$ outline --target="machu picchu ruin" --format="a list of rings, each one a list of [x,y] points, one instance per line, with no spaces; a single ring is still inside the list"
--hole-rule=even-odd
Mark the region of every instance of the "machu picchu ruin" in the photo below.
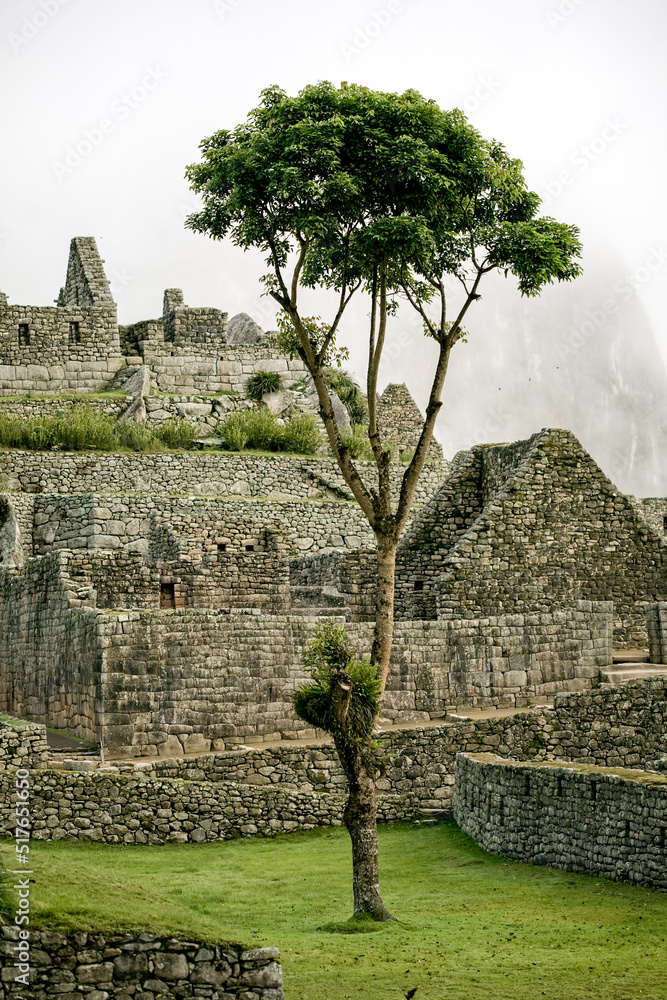
[[[376,561],[373,533],[324,445],[312,455],[220,450],[220,433],[229,412],[270,411],[284,426],[297,414],[318,412],[302,361],[285,356],[251,317],[184,305],[180,289],[165,290],[162,318],[118,327],[115,306],[93,237],[72,239],[66,282],[54,307],[9,306],[4,297],[0,314],[0,411],[31,415],[83,402],[118,420],[148,425],[176,419],[193,423],[196,449],[159,454],[8,450],[1,455],[0,710],[102,745],[109,757],[153,757],[230,749],[251,742],[314,738],[317,733],[295,715],[291,696],[305,678],[301,657],[311,624],[323,615],[343,620],[361,650],[368,643],[374,615]],[[647,611],[667,600],[667,500],[625,497],[568,431],[547,429],[512,444],[480,444],[448,461],[433,447],[397,557],[395,645],[383,709],[383,725],[419,725],[446,718],[462,707],[513,709],[547,702],[559,691],[593,691],[622,654],[648,660]],[[398,457],[392,472],[396,489],[404,467],[399,456],[415,448],[422,417],[405,385],[388,385],[379,401],[379,420],[394,436]],[[246,380],[260,371],[279,374],[279,388],[254,401],[245,394]],[[371,462],[358,465],[370,482]]]

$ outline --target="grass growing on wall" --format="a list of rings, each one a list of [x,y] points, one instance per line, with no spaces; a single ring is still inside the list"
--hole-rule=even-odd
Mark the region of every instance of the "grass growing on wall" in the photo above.
[[[311,414],[297,414],[285,424],[281,423],[268,409],[256,410],[247,409],[234,412],[227,417],[220,427],[220,432],[228,449],[234,451],[253,450],[287,452],[306,454],[313,454],[319,450],[324,438],[317,418]]]
[[[154,452],[191,447],[198,436],[198,428],[185,419],[172,419],[152,428],[143,423],[129,422],[118,424],[114,418],[89,406],[82,405],[48,415],[24,416],[0,412],[0,448],[16,448],[28,450],[51,450],[80,451],[97,450],[107,452],[125,450],[143,452]]]
[[[667,977],[667,895],[656,891],[504,860],[487,854],[450,823],[418,828],[403,823],[380,827],[382,896],[400,922],[370,926],[371,933],[349,933],[351,878],[349,839],[343,828],[323,829],[278,837],[207,844],[130,847],[71,842],[32,842],[31,855],[35,870],[30,909],[39,924],[63,928],[138,929],[212,940],[236,940],[251,946],[279,946],[284,970],[286,1000],[400,1000],[416,986],[415,1000],[546,1000],[664,1000]],[[12,845],[7,839],[0,852],[8,863]]]

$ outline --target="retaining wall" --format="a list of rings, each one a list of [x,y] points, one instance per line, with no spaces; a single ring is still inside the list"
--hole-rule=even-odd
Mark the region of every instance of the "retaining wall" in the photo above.
[[[22,972],[14,964],[24,943],[18,927],[4,926],[0,928],[0,947],[2,951],[0,978],[0,1000],[51,1000],[56,995],[61,1000],[81,1000],[81,996],[89,996],[95,1000],[125,999],[129,997],[154,998],[199,997],[217,1000],[283,1000],[282,971],[277,947],[246,949],[238,944],[215,944],[155,935],[151,933],[127,934],[75,931],[64,932],[31,928],[29,934],[31,976],[28,988],[14,978]]]
[[[665,851],[667,828],[667,776],[623,769],[617,772],[607,768],[589,767],[584,771],[576,764],[537,765],[507,760],[486,753],[477,755],[461,754],[457,757],[453,812],[458,825],[487,851],[517,860],[667,889],[667,855]]]
[[[39,452],[15,450],[0,454],[0,485],[4,492],[80,494],[109,492],[117,495],[140,492],[166,495],[175,494],[302,499],[342,498],[349,493],[335,462],[329,459],[211,452],[155,455]],[[433,462],[425,466],[413,501],[418,505],[426,503],[446,475],[447,463]],[[392,471],[393,488],[398,489],[405,467],[397,464]],[[374,476],[374,464],[358,463],[360,474],[366,477]]]

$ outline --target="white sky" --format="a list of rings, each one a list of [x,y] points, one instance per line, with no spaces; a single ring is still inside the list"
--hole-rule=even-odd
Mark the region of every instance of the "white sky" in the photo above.
[[[293,0],[4,0],[0,13],[0,37],[4,155],[0,164],[0,287],[14,303],[51,304],[64,280],[70,237],[96,236],[124,323],[160,315],[163,288],[183,287],[186,303],[252,313],[265,328],[274,325],[256,281],[262,270],[260,257],[183,230],[183,217],[195,207],[183,175],[185,165],[198,159],[198,142],[219,128],[237,125],[257,102],[261,88],[276,82],[290,93],[317,79],[346,80],[385,90],[416,89],[445,107],[462,106],[484,136],[499,139],[524,162],[528,184],[544,196],[550,215],[581,227],[588,273],[600,276],[612,258],[619,273],[636,276],[637,299],[667,360],[667,198],[665,194],[667,78],[665,52],[667,8],[663,0],[477,0],[379,0],[368,2]],[[571,315],[587,286],[586,305],[592,304],[590,280],[554,288],[549,298]],[[364,336],[363,310],[358,308],[345,336]],[[84,156],[67,166],[67,150],[83,141]]]

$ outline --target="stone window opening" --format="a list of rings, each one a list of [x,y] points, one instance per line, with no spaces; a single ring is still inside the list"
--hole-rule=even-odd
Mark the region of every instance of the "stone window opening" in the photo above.
[[[423,591],[424,589],[424,580],[415,580],[414,583],[414,590],[417,591]]]
[[[556,795],[558,797],[562,797],[563,793],[563,781],[562,777],[558,776],[557,778]]]
[[[658,845],[661,849],[665,849],[666,837],[666,830],[667,828],[663,827],[658,827]]]
[[[217,550],[219,554],[221,554],[226,553],[227,549],[227,547],[226,543],[217,543]]]
[[[78,321],[71,321],[69,324],[69,344],[74,345],[79,344],[81,339],[80,329],[80,325]]]
[[[161,583],[160,588],[160,609],[171,609],[175,608],[175,586],[173,582],[171,583]]]
[[[590,786],[590,797],[591,801],[596,801],[597,797],[597,781],[591,781]]]
[[[251,543],[249,543],[245,545],[245,551],[250,552],[254,552],[255,550],[255,545]]]
[[[530,776],[525,774],[524,783],[524,796],[530,796]]]
[[[30,346],[30,329],[28,323],[18,323],[18,342],[19,346]]]
[[[663,532],[667,533],[667,515],[663,515]]]

